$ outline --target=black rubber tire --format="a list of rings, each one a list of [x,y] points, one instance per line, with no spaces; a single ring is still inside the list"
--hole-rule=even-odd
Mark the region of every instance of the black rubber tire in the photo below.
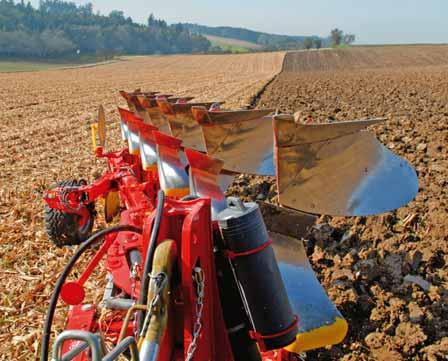
[[[65,212],[45,206],[44,214],[46,229],[49,239],[58,247],[78,245],[87,239],[91,234],[94,222],[95,212],[95,205],[93,202],[87,206],[90,216],[86,224],[82,227],[79,226],[79,216],[75,214]],[[57,183],[54,187],[73,187],[87,184],[84,180],[69,180]]]

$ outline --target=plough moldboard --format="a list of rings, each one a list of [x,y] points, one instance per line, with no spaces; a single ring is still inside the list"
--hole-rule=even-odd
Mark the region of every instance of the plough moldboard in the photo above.
[[[192,102],[193,98],[138,91],[120,93],[127,101],[129,109],[119,108],[121,134],[126,147],[118,151],[105,152],[106,122],[102,106],[91,130],[96,157],[106,160],[108,170],[91,184],[81,181],[64,181],[45,193],[47,230],[50,238],[59,246],[80,244],[56,284],[45,322],[40,359],[47,360],[50,353],[50,336],[56,305],[59,299],[69,306],[65,329],[52,343],[53,360],[113,360],[123,355],[134,360],[297,360],[302,352],[342,342],[349,326],[319,283],[308,261],[301,241],[281,232],[278,226],[267,230],[258,205],[224,195],[235,176],[242,173],[277,177],[279,204],[311,215],[322,214],[352,216],[377,214],[397,208],[412,200],[418,189],[416,173],[408,163],[382,146],[366,128],[382,120],[377,119],[321,124],[300,124],[289,114],[279,114],[271,109],[224,111],[219,102]],[[102,261],[107,271],[107,283],[100,303],[87,299],[84,286]],[[103,197],[106,222],[119,221],[111,227],[92,233],[95,211],[94,203]],[[96,251],[83,270],[76,266],[87,250]],[[75,268],[78,277],[68,277]]]

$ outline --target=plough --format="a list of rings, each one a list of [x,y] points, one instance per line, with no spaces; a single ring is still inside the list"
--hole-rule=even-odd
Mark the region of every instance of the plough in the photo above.
[[[122,356],[135,360],[156,360],[275,361],[297,360],[307,351],[340,343],[347,333],[348,324],[326,294],[311,268],[301,241],[288,235],[269,231],[266,227],[258,204],[224,196],[235,175],[250,174],[276,177],[279,205],[310,215],[366,216],[392,210],[412,201],[418,190],[418,181],[413,167],[380,144],[366,128],[381,121],[377,119],[321,124],[301,124],[291,115],[278,113],[271,109],[233,111],[222,109],[219,102],[193,103],[191,97],[183,98],[165,94],[138,91],[120,93],[127,101],[129,109],[119,108],[121,134],[126,146],[121,150],[106,152],[106,120],[101,106],[97,120],[92,126],[92,140],[96,157],[106,160],[107,170],[91,184],[81,181],[68,181],[60,183],[45,193],[46,225],[50,239],[58,246],[79,245],[57,282],[51,298],[41,343],[41,360],[48,360],[54,315],[59,298],[69,307],[64,331],[54,338],[51,360],[114,360]],[[86,284],[103,261],[107,275],[101,301],[87,300]],[[95,201],[104,198],[104,219],[114,226],[92,233],[95,214]],[[84,268],[77,266],[79,260],[88,250],[92,256]]]

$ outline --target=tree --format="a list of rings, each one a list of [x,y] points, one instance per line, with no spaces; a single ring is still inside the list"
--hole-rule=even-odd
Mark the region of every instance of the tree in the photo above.
[[[351,43],[355,42],[355,40],[356,38],[354,34],[345,34],[343,40],[344,44],[348,45],[353,44]]]
[[[40,34],[40,39],[42,43],[42,56],[48,57],[52,57],[70,53],[75,51],[76,47],[73,42],[66,38],[66,37],[62,31],[56,31],[46,30]]]
[[[331,29],[330,39],[331,37],[332,45],[333,47],[337,47],[341,45],[349,45],[356,41],[356,36],[353,34],[346,34],[341,30],[337,28],[336,28],[332,30]]]
[[[147,24],[149,27],[154,26],[156,25],[156,21],[155,17],[153,13],[151,13],[148,18],[147,23]]]
[[[331,29],[331,34],[332,46],[338,46],[342,44],[344,34],[343,31],[337,28],[336,28],[332,30]]]
[[[109,17],[112,21],[116,24],[122,25],[126,23],[126,19],[124,15],[123,11],[114,10],[110,12]]]
[[[313,42],[314,46],[316,49],[320,49],[322,46],[322,39],[320,38],[315,38]]]
[[[303,44],[304,44],[304,48],[308,50],[312,48],[313,44],[313,42],[312,38],[308,37],[306,39],[305,37]]]
[[[179,23],[177,24],[176,25],[175,23],[174,28],[177,33],[180,33],[184,31],[183,25]]]

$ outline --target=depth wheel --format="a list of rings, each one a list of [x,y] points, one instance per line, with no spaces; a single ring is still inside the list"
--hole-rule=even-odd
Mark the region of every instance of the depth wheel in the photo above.
[[[82,225],[80,224],[81,218],[79,215],[65,212],[51,208],[47,205],[45,205],[44,215],[46,230],[49,238],[56,246],[61,247],[65,246],[78,245],[87,239],[90,235],[94,224],[95,208],[95,204],[91,203],[87,207],[89,214],[87,221]],[[87,184],[85,180],[69,180],[57,183],[53,188],[60,187],[75,187],[85,185]]]

